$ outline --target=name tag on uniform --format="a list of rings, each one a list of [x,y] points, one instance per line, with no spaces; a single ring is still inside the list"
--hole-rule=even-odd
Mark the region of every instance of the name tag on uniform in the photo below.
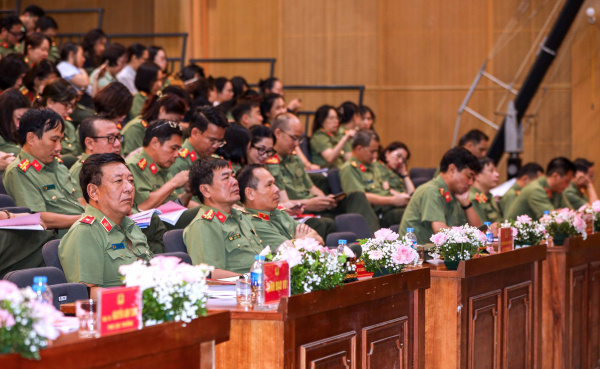
[[[232,241],[236,239],[241,238],[241,235],[238,233],[233,235],[228,237],[228,240],[231,241]]]
[[[118,243],[116,244],[112,244],[112,246],[113,250],[124,249],[125,247],[123,243]]]
[[[48,184],[50,185],[45,185],[43,186],[43,190],[46,191],[54,189],[56,189],[55,185],[53,184]]]
[[[155,185],[157,184],[153,185],[153,189],[158,189],[162,186],[160,185]]]
[[[374,182],[374,180],[372,179],[370,180],[364,181],[367,183],[365,184],[370,184]]]

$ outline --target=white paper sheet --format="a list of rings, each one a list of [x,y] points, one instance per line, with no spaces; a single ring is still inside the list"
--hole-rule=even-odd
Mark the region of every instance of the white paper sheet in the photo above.
[[[516,178],[512,178],[514,179],[509,180],[490,190],[490,193],[495,197],[500,197],[504,196],[513,185],[516,181]]]

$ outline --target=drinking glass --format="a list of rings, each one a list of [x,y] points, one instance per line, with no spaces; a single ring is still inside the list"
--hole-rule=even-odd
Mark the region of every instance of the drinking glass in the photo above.
[[[98,333],[97,320],[97,302],[90,299],[84,300],[76,300],[76,315],[79,321],[79,338],[90,338],[97,337]]]
[[[251,285],[249,281],[245,279],[241,278],[236,281],[236,297],[238,304],[244,307],[252,307],[252,294]]]

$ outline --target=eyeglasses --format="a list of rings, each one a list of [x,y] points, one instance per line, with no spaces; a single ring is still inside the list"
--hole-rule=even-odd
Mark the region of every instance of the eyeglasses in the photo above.
[[[298,144],[301,144],[303,142],[304,138],[305,137],[300,137],[294,136],[282,130],[280,131],[282,132],[289,136],[292,140]]]
[[[74,109],[75,105],[74,103],[68,102],[57,102],[60,104],[64,106],[65,108],[65,109],[69,110],[70,109]]]
[[[110,144],[114,144],[116,140],[117,140],[123,144],[124,136],[120,134],[117,135],[111,136],[100,136],[92,137],[90,138],[98,139],[102,138],[107,139],[109,145]]]
[[[219,148],[223,147],[227,142],[224,140],[219,140],[212,137],[208,137],[208,140],[210,144],[210,146],[215,147],[215,146]]]
[[[267,150],[269,149],[259,147],[252,145],[251,146],[251,147],[257,150],[259,155],[266,155],[270,157],[271,157],[274,155],[275,151],[273,149]]]
[[[25,32],[19,31],[21,32],[13,32],[9,31],[7,32],[15,37],[19,38],[23,36]]]

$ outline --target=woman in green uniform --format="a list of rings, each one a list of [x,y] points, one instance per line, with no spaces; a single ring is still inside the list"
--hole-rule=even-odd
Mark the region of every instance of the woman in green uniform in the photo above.
[[[401,193],[413,194],[415,188],[408,174],[407,161],[410,157],[410,152],[405,144],[401,142],[396,141],[389,144],[379,155],[379,160],[375,162],[375,166],[379,172],[382,180],[384,189],[393,189]]]
[[[352,153],[345,150],[346,145],[350,141],[356,132],[352,129],[343,131],[338,134],[339,124],[339,117],[338,113],[334,107],[329,105],[323,105],[316,111],[313,126],[313,133],[310,143],[312,155],[312,162],[322,167],[335,167],[340,168]]]
[[[97,93],[93,100],[94,108],[97,114],[106,119],[113,121],[119,130],[123,130],[122,123],[129,112],[133,102],[133,97],[125,85],[119,82],[113,82],[108,85]]]
[[[16,157],[21,150],[21,146],[19,143],[18,125],[21,117],[31,106],[29,99],[25,96],[18,89],[11,88],[0,94],[0,152],[13,154]]]
[[[139,115],[140,115],[148,97],[156,95],[160,91],[164,78],[163,74],[158,65],[152,62],[146,62],[138,67],[134,83],[138,91],[135,95],[131,109],[128,115],[128,120],[131,120]]]
[[[58,70],[53,63],[48,60],[43,60],[36,64],[28,71],[23,80],[23,84],[28,91],[27,95],[32,103],[37,95],[42,93],[46,85],[51,81],[57,78],[60,74]]]
[[[34,108],[46,107],[52,109],[61,116],[64,121],[65,126],[64,133],[64,137],[61,143],[62,146],[61,155],[70,155],[75,157],[81,154],[81,148],[76,130],[69,117],[75,106],[78,95],[77,91],[70,83],[63,79],[59,78],[46,85],[42,93],[34,102]]]

